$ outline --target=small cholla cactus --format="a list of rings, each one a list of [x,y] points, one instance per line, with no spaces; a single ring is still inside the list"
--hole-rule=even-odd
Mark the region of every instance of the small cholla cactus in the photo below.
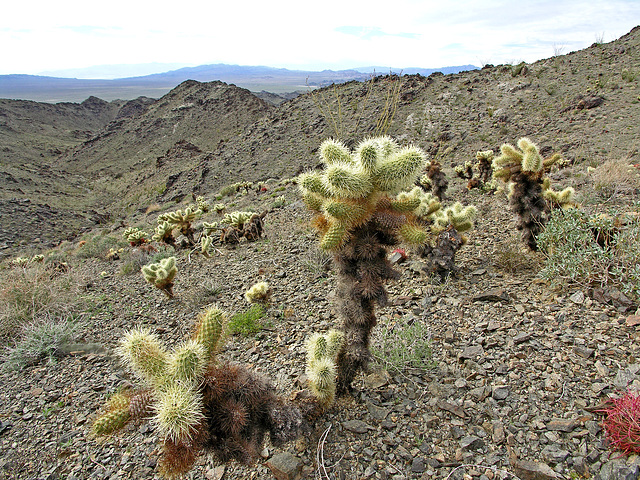
[[[219,228],[218,222],[203,222],[202,225],[203,231],[203,235],[208,236],[213,236],[213,235]]]
[[[235,211],[237,212],[228,213],[225,215],[221,223],[230,225],[238,229],[242,230],[245,222],[249,220],[254,214],[254,212],[244,211]]]
[[[464,165],[459,165],[454,168],[455,173],[458,177],[463,179],[470,180],[473,176],[473,163],[469,161],[465,161]]]
[[[221,223],[230,225],[229,227],[221,229],[221,243],[229,244],[233,245],[239,243],[240,239],[244,237],[249,241],[255,241],[262,237],[264,230],[264,218],[267,213],[266,211],[261,214],[250,212],[233,212],[225,215]]]
[[[117,352],[124,363],[141,380],[142,388],[118,393],[112,396],[93,425],[96,435],[110,434],[121,429],[129,422],[152,418],[163,443],[162,454],[158,463],[159,472],[166,478],[181,477],[191,469],[201,451],[215,453],[223,462],[233,459],[249,463],[261,450],[264,437],[267,432],[273,445],[294,439],[302,423],[300,411],[276,396],[274,386],[243,367],[217,363],[217,353],[222,345],[226,329],[226,315],[216,307],[210,307],[198,316],[193,335],[172,350],[168,350],[156,335],[146,330],[132,330],[122,339]]]
[[[212,246],[213,241],[213,237],[205,235],[202,235],[200,239],[201,247],[200,253],[206,257],[208,258],[210,257],[210,253],[209,252]]]
[[[30,263],[30,259],[27,257],[22,257],[20,256],[15,258],[10,261],[11,266],[16,267],[25,267]]]
[[[333,252],[337,270],[338,284],[336,290],[337,308],[344,328],[345,342],[337,356],[337,390],[343,393],[351,389],[351,384],[358,370],[367,368],[371,355],[369,349],[371,331],[376,323],[375,305],[386,305],[387,295],[385,283],[397,275],[387,257],[387,248],[394,245],[401,239],[411,244],[421,244],[427,240],[428,231],[419,224],[414,212],[421,204],[417,198],[402,197],[397,194],[413,184],[418,173],[426,163],[425,152],[415,147],[401,147],[388,136],[364,140],[352,153],[343,143],[329,139],[320,146],[320,157],[325,166],[324,171],[305,173],[298,178],[304,203],[315,214],[312,224],[320,236],[320,248]]]
[[[334,402],[336,391],[336,383],[337,369],[336,364],[337,356],[344,343],[344,334],[336,330],[331,330],[325,335],[319,334],[315,334],[308,339],[306,343],[307,357],[307,363],[306,374],[309,380],[309,384],[311,391],[322,408],[327,408]]]
[[[164,243],[171,246],[176,247],[176,241],[173,235],[174,226],[165,220],[161,220],[160,215],[158,218],[158,224],[156,227],[154,235],[152,237],[153,240]]]
[[[522,231],[522,238],[531,250],[538,250],[536,237],[543,230],[551,208],[555,206],[565,207],[572,205],[574,190],[570,187],[560,192],[556,192],[551,189],[549,179],[544,176],[554,164],[558,163],[562,157],[557,153],[546,159],[542,158],[536,145],[530,140],[522,137],[517,144],[519,150],[509,144],[502,144],[501,149],[501,155],[493,160],[494,177],[508,183],[508,196],[512,209],[518,216],[519,220],[517,228]]]
[[[128,242],[133,246],[138,246],[146,243],[147,233],[137,227],[130,227],[124,230],[123,235]]]
[[[225,212],[226,208],[226,206],[225,205],[221,203],[218,203],[213,206],[213,210],[219,215],[223,214]]]
[[[250,303],[267,303],[271,297],[272,291],[270,287],[267,282],[260,282],[255,284],[249,289],[245,293],[245,299]]]
[[[491,178],[493,172],[492,163],[494,158],[494,154],[493,150],[488,150],[486,151],[478,151],[476,154],[476,158],[477,162],[475,166],[478,172],[478,178],[481,185],[483,185],[489,182]]]
[[[448,187],[448,181],[445,174],[441,169],[441,165],[437,160],[432,160],[428,166],[427,173],[420,178],[419,185],[427,191],[431,191],[439,200],[442,200]]]
[[[160,263],[153,263],[142,267],[141,271],[146,281],[154,285],[165,293],[169,298],[173,298],[173,281],[177,272],[176,261],[176,257],[171,257],[160,260]]]
[[[202,196],[198,196],[196,199],[196,206],[197,210],[199,210],[204,213],[208,212],[210,208],[210,205],[208,201]]]
[[[202,215],[202,211],[193,206],[189,206],[182,210],[177,210],[173,212],[166,213],[158,217],[159,222],[162,216],[162,220],[167,222],[172,226],[179,229],[182,235],[186,237],[190,245],[195,245],[195,241],[194,236],[195,232],[192,226],[192,222],[194,221]]]

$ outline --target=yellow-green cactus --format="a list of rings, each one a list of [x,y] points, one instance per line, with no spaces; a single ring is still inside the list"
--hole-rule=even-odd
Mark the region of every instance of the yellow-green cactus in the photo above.
[[[267,302],[271,295],[271,289],[267,282],[258,282],[248,289],[245,293],[245,298],[248,302],[252,303],[261,302]]]
[[[336,380],[337,372],[336,361],[338,353],[344,343],[344,334],[336,330],[331,330],[326,335],[318,334],[313,335],[306,341],[307,357],[307,366],[306,373],[309,380],[309,384],[311,391],[322,407],[326,408],[334,402],[336,391]]]
[[[161,260],[157,263],[153,263],[142,267],[141,271],[146,281],[156,286],[156,288],[160,289],[171,298],[173,295],[173,281],[177,272],[176,261],[176,257],[170,257]]]
[[[202,211],[200,212],[206,213],[210,210],[210,205],[208,201],[202,196],[198,196],[196,199],[196,209]]]
[[[158,224],[156,227],[155,232],[152,238],[155,241],[165,243],[172,246],[175,246],[175,239],[173,236],[174,225],[170,223],[166,220],[162,220],[158,216]]]
[[[248,221],[255,213],[247,211],[238,211],[226,214],[221,222],[221,223],[230,225],[240,230],[244,227],[244,223]]]
[[[145,231],[141,230],[137,227],[130,227],[124,230],[123,235],[125,238],[131,245],[136,246],[146,242],[147,234]]]

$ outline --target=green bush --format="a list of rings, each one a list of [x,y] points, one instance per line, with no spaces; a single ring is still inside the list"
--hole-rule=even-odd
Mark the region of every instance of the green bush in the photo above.
[[[640,217],[622,214],[604,215],[592,215],[577,209],[556,209],[538,239],[541,250],[547,256],[541,276],[559,285],[573,284],[588,287],[601,287],[612,285],[634,300],[640,300]]]
[[[424,323],[417,319],[410,321],[402,319],[393,324],[381,325],[374,335],[372,352],[377,361],[394,370],[401,371],[410,368],[423,369],[423,370],[435,368],[435,362],[432,358],[432,352],[430,336]]]
[[[84,241],[77,249],[75,253],[78,258],[97,258],[106,259],[106,256],[110,248],[116,249],[129,246],[128,242],[120,237],[115,237],[105,234],[98,234]]]
[[[238,333],[245,336],[254,334],[260,331],[263,327],[262,323],[259,320],[265,316],[265,308],[258,304],[253,304],[248,310],[234,314],[230,319],[228,323],[229,327],[231,333]]]

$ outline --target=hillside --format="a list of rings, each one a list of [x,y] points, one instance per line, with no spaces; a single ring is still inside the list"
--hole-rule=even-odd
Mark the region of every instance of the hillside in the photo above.
[[[367,67],[362,69],[309,71],[259,66],[245,66],[221,64],[214,64],[195,67],[187,67],[156,74],[124,78],[102,79],[65,78],[22,74],[0,75],[0,98],[25,99],[46,102],[81,102],[89,96],[95,96],[106,100],[133,99],[142,96],[159,98],[186,80],[194,80],[203,82],[214,81],[221,81],[257,92],[267,91],[278,95],[303,91],[309,88],[356,80],[365,82],[375,71],[377,75],[389,72],[388,68]],[[453,73],[478,68],[472,65],[446,67],[438,69],[410,68],[406,73],[428,75],[434,72]],[[393,71],[399,72],[404,70],[400,68]]]
[[[602,408],[629,389],[640,392],[640,222],[639,211],[640,26],[618,40],[527,65],[501,65],[453,75],[391,76],[319,89],[274,107],[235,85],[186,81],[155,102],[143,100],[115,108],[93,99],[110,123],[87,138],[71,142],[75,119],[52,130],[29,118],[45,111],[40,104],[7,104],[6,123],[13,125],[13,139],[43,130],[64,153],[27,159],[42,175],[1,176],[0,237],[5,257],[45,255],[43,261],[0,262],[0,344],[5,348],[0,364],[0,479],[159,479],[163,434],[156,421],[130,422],[120,434],[96,436],[92,426],[108,400],[117,414],[115,397],[139,382],[116,353],[122,337],[134,327],[148,330],[170,349],[192,335],[200,312],[214,304],[228,313],[233,327],[217,355],[221,364],[241,364],[269,380],[282,400],[305,406],[306,372],[305,342],[313,333],[341,327],[338,278],[358,263],[339,262],[319,249],[310,214],[290,177],[321,166],[317,148],[326,137],[338,136],[353,148],[364,137],[387,132],[403,144],[416,144],[441,163],[450,183],[442,204],[476,205],[478,214],[456,259],[452,276],[432,274],[418,247],[402,245],[408,258],[390,254],[398,278],[387,282],[388,300],[375,309],[371,370],[357,374],[352,391],[326,410],[310,416],[297,440],[278,446],[269,435],[249,465],[202,455],[186,477],[199,480],[246,479],[521,480],[639,480],[640,455],[616,452],[604,431]],[[553,189],[575,186],[578,209],[555,209],[557,220],[550,249],[535,252],[525,248],[504,192],[467,188],[467,181],[456,177],[453,168],[475,158],[476,151],[513,143],[525,135],[538,144],[544,156],[560,151],[566,162],[550,172]],[[233,211],[265,212],[264,237],[234,245],[215,243],[205,257],[198,248],[174,248],[155,241],[135,249],[122,236],[130,225],[152,233],[160,214],[186,208],[198,194]],[[171,299],[144,280],[140,267],[175,255],[177,268]],[[273,292],[261,315],[250,316],[245,291],[261,280],[268,282]],[[223,218],[212,208],[193,224],[197,231]],[[224,407],[242,423],[247,415],[232,398]],[[239,181],[263,182],[262,188],[234,189]],[[553,253],[566,252],[555,270],[550,267]],[[373,234],[359,246],[370,254]],[[41,180],[56,175],[56,189]],[[42,144],[33,153],[47,155]]]

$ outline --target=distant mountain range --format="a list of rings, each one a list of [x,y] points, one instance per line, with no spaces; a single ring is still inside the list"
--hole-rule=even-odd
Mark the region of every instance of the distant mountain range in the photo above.
[[[117,99],[128,100],[143,96],[154,98],[159,98],[185,80],[196,80],[202,82],[218,80],[257,92],[264,91],[279,94],[304,90],[336,83],[342,83],[354,80],[360,81],[368,79],[373,74],[387,74],[391,72],[399,74],[418,74],[426,76],[438,71],[446,74],[477,69],[474,65],[455,66],[431,69],[415,68],[362,67],[346,70],[330,70],[316,71],[294,70],[261,66],[245,66],[222,64],[213,64],[194,67],[188,67],[142,76],[112,79],[83,79],[17,74],[0,75],[0,98],[30,100],[53,103],[62,102],[82,102],[91,95],[109,101]]]

